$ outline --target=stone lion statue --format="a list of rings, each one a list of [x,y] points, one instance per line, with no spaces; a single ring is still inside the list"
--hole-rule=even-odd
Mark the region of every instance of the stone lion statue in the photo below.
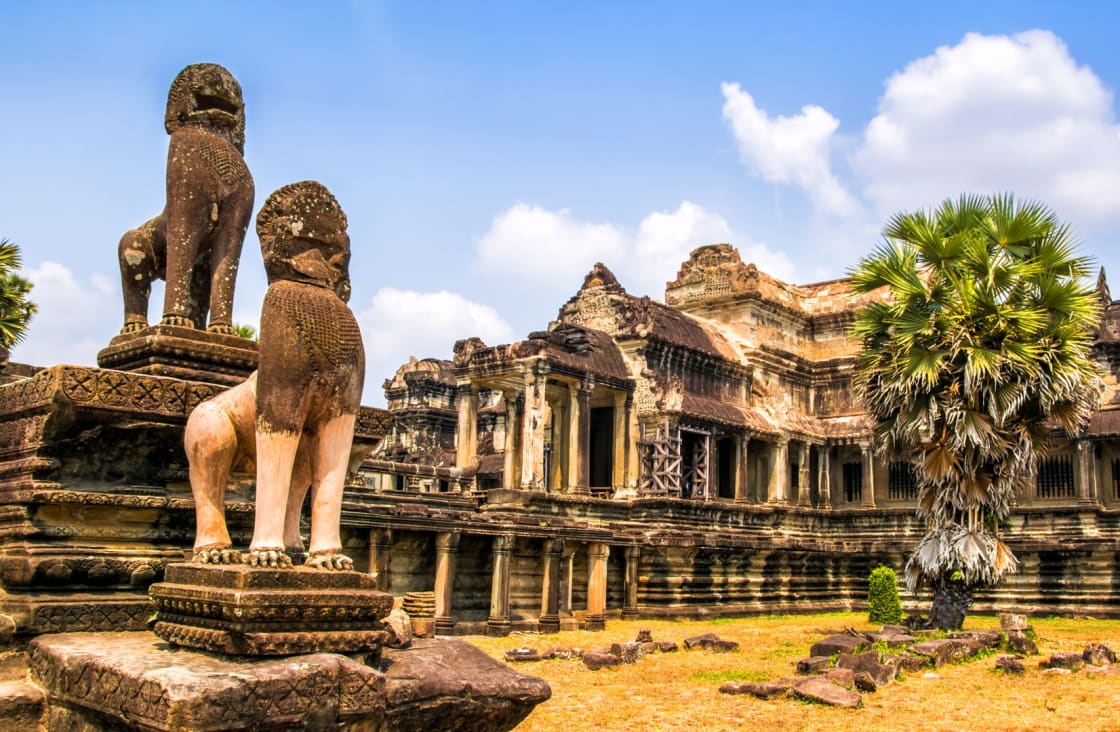
[[[170,137],[166,178],[166,202],[164,210],[157,216],[123,235],[118,250],[124,297],[125,319],[122,334],[145,329],[152,281],[158,277],[166,280],[162,323],[233,335],[232,312],[235,278],[244,237],[252,213],[255,185],[243,158],[245,119],[241,88],[235,78],[221,65],[205,63],[184,67],[170,86],[164,124]]]
[[[259,345],[259,370],[256,393],[257,510],[253,537],[247,561],[251,566],[291,566],[285,543],[285,517],[301,445],[306,451],[312,494],[311,530],[307,564],[328,569],[351,569],[352,561],[342,553],[339,527],[342,495],[364,380],[364,352],[358,323],[348,306],[350,245],[346,216],[332,194],[321,183],[305,181],[282,187],[270,195],[257,217],[257,229],[269,284],[262,309]]]

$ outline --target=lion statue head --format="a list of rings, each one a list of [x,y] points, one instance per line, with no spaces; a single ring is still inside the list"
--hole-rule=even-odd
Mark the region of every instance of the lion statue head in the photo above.
[[[165,117],[165,128],[169,135],[179,128],[191,126],[213,131],[229,140],[239,151],[243,152],[246,122],[241,88],[238,82],[228,70],[218,64],[201,63],[187,66],[174,79],[169,91]]]

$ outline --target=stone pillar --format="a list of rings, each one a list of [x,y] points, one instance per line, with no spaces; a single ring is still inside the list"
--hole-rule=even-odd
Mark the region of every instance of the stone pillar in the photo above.
[[[628,414],[628,406],[629,400],[626,392],[617,392],[614,396],[613,426],[612,487],[617,491],[626,487],[627,479],[627,453],[629,442],[628,427],[629,423]]]
[[[831,486],[830,447],[826,444],[822,444],[819,449],[818,468],[819,472],[818,479],[818,488],[819,498],[817,507],[824,510],[830,510],[832,506],[831,503]]]
[[[521,429],[521,395],[514,392],[505,392],[504,396],[506,407],[506,435],[503,456],[503,471],[502,488],[507,489],[514,489],[520,487],[523,478],[518,472],[518,443],[517,436]]]
[[[535,366],[525,372],[524,411],[522,419],[521,458],[521,487],[525,489],[544,490],[544,436],[546,376]]]
[[[638,603],[640,547],[635,545],[625,547],[625,556],[624,602],[621,616],[625,619],[635,619],[639,616]]]
[[[862,474],[861,507],[866,508],[875,508],[874,458],[870,443],[863,442],[858,445],[861,452]]]
[[[717,450],[718,440],[715,432],[704,436],[705,446],[705,459],[706,463],[705,478],[705,482],[702,488],[705,501],[712,500],[713,494],[718,488],[718,461]]]
[[[589,385],[578,385],[570,384],[570,421],[568,445],[568,493],[589,493],[589,486],[590,418],[590,402],[591,390]]]
[[[609,553],[609,545],[599,542],[588,544],[588,558],[589,562],[586,623],[588,630],[603,630],[605,626],[605,620],[607,585],[607,560]]]
[[[738,448],[736,458],[736,485],[735,502],[751,502],[749,472],[749,458],[748,447],[751,433],[747,432],[738,438]]]
[[[390,567],[392,540],[392,530],[384,528],[370,529],[368,538],[369,554],[369,569],[375,580],[375,587],[378,591],[387,592],[391,589],[391,580]]]
[[[566,485],[568,442],[568,408],[566,401],[554,400],[549,402],[552,418],[552,429],[551,434],[552,454],[548,484],[549,488],[560,490]]]
[[[560,601],[560,565],[563,548],[563,541],[558,539],[545,539],[543,543],[543,568],[541,610],[538,623],[538,630],[543,633],[551,633],[560,631],[559,605]]]
[[[771,447],[771,462],[767,496],[768,502],[774,503],[779,502],[785,502],[788,485],[788,439],[781,439]]]
[[[809,455],[810,447],[808,443],[801,442],[798,456],[798,488],[797,505],[801,507],[810,507],[810,482]]]
[[[453,610],[453,595],[456,564],[456,557],[460,536],[460,532],[444,532],[436,535],[435,543],[436,551],[435,586],[434,590],[435,600],[434,621],[435,633],[439,635],[451,635],[454,629]]]
[[[456,467],[461,468],[471,467],[477,457],[477,423],[479,394],[477,386],[469,381],[460,381],[459,386],[459,409],[457,427],[457,438]]]
[[[1088,440],[1080,440],[1075,442],[1076,454],[1076,465],[1075,480],[1077,488],[1077,503],[1084,506],[1092,506],[1097,504],[1095,486],[1096,471],[1095,466],[1095,453],[1094,444]]]
[[[487,621],[487,634],[497,636],[509,635],[511,624],[509,609],[510,589],[510,573],[511,553],[514,542],[514,535],[497,535],[493,539],[493,550],[490,616]]]

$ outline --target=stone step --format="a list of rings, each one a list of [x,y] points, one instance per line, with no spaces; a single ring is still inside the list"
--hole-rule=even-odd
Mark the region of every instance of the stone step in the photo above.
[[[44,710],[44,694],[39,688],[24,680],[9,680],[0,682],[0,720],[3,720],[3,729],[7,732],[35,732],[43,728],[42,721]]]

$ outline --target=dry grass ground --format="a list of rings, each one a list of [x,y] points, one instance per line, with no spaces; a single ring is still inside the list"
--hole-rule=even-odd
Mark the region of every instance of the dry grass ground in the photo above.
[[[551,684],[553,695],[518,728],[520,732],[577,732],[583,730],[763,730],[970,730],[1120,730],[1120,674],[1079,672],[1069,675],[1042,674],[1037,661],[1055,651],[1081,651],[1088,641],[1101,641],[1120,652],[1120,620],[1032,619],[1042,656],[1027,659],[1027,673],[1017,678],[994,670],[995,656],[936,669],[937,679],[912,674],[874,694],[864,694],[864,707],[856,711],[831,708],[785,698],[773,701],[719,694],[718,687],[725,680],[761,681],[793,674],[795,660],[807,656],[810,645],[824,635],[848,627],[873,631],[864,614],[849,613],[805,616],[781,616],[689,622],[609,620],[606,632],[571,631],[553,635],[518,634],[503,638],[470,637],[466,639],[500,660],[509,648],[593,648],[634,639],[640,627],[651,629],[653,639],[678,641],[708,631],[741,644],[740,652],[723,654],[698,650],[649,655],[634,664],[591,672],[578,660],[554,660],[516,664],[519,671],[543,677]],[[994,617],[968,617],[965,629],[998,628]]]

